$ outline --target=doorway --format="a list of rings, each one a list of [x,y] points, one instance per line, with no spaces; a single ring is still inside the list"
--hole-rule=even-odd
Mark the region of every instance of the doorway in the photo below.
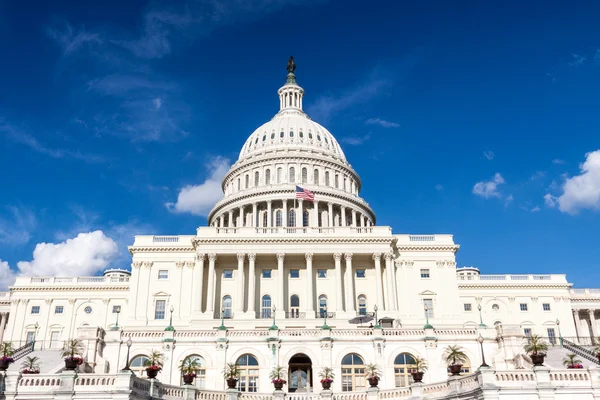
[[[291,358],[289,362],[288,376],[288,391],[292,393],[296,392],[299,393],[312,392],[313,385],[312,382],[313,378],[312,369],[312,363],[309,357],[302,353],[298,353]]]

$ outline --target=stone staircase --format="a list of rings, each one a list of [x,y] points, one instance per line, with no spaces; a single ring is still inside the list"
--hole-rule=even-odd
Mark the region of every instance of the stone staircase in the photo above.
[[[9,366],[8,371],[21,371],[23,368],[21,364],[25,361],[26,357],[38,357],[40,364],[40,373],[45,374],[53,374],[61,372],[64,368],[64,362],[61,356],[61,350],[36,350],[20,356],[14,363]]]
[[[568,354],[576,354],[584,368],[594,367],[598,367],[599,363],[597,357],[590,357],[586,352],[591,353],[591,349],[588,349],[582,346],[575,345],[575,347],[564,343],[563,347],[559,346],[554,346],[548,350],[544,363],[546,366],[557,369],[564,369],[563,361]],[[588,357],[581,355],[586,353]]]

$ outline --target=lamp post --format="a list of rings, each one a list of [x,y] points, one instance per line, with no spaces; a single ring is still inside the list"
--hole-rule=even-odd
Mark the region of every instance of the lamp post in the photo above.
[[[125,368],[121,371],[130,371],[130,367],[129,363],[130,363],[129,359],[130,355],[130,349],[132,345],[132,342],[131,337],[129,337],[126,343],[127,347],[126,364]]]
[[[479,314],[480,318],[480,322],[479,327],[486,328],[487,326],[483,323],[482,316],[482,307],[480,303],[479,302],[477,307]]]
[[[167,331],[174,331],[174,328],[172,322],[173,317],[174,307],[172,304],[170,307],[170,319],[169,326],[164,330]]]
[[[32,351],[35,347],[35,342],[37,338],[37,334],[39,329],[39,323],[36,321],[34,328],[35,328],[33,340],[32,347]],[[42,345],[43,347],[43,343],[42,341]]]
[[[480,344],[482,357],[482,363],[480,366],[480,368],[487,368],[490,366],[486,364],[485,359],[483,345],[484,339],[480,334],[478,338],[477,337],[477,342]]]
[[[116,322],[114,327],[110,329],[115,331],[119,330],[119,324],[118,326],[119,319],[119,315],[121,311],[121,306],[116,306]]]
[[[425,324],[424,329],[433,329],[433,327],[434,326],[430,325],[428,317],[428,308],[427,304],[424,304],[424,308],[426,319],[426,326]]]
[[[378,316],[377,311],[378,313],[378,307],[375,303],[374,307],[375,319],[375,324],[374,328],[379,329],[381,329],[381,325],[379,323]]]
[[[276,324],[276,306],[274,305],[272,305],[272,313],[273,321],[272,326],[268,329],[271,330],[278,330],[278,328]]]
[[[326,305],[322,307],[323,311],[324,322],[321,328],[325,330],[329,330],[331,329],[327,324],[327,314],[328,314],[327,310],[327,306]]]
[[[221,324],[218,329],[219,330],[225,330],[227,329],[224,324],[225,312],[225,310],[223,309],[221,309]]]
[[[560,321],[561,320],[557,319],[556,322],[557,327],[559,336],[560,345],[562,346],[563,344],[561,332],[560,327]]]

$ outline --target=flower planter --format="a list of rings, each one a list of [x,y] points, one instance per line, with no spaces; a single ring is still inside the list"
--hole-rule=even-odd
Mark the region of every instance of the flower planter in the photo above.
[[[462,368],[462,364],[456,364],[454,365],[450,365],[449,368],[450,371],[453,376],[461,375],[460,374]]]
[[[323,390],[330,390],[332,382],[333,381],[321,381],[322,386]]]
[[[80,364],[77,358],[67,358],[63,361],[65,361],[65,370],[75,370],[78,366]]]
[[[377,387],[377,386],[379,382],[379,378],[375,376],[372,376],[368,378],[367,379],[370,385],[370,387]]]
[[[9,361],[0,359],[0,371],[4,371],[9,367],[10,363]]]
[[[542,366],[544,362],[545,354],[531,354],[530,357],[534,366]]]
[[[158,369],[152,368],[147,368],[146,371],[148,379],[155,379],[157,376],[159,371],[161,371]]]
[[[184,374],[183,376],[183,380],[185,385],[190,385],[192,384],[195,377],[195,375],[193,374]]]
[[[38,374],[41,372],[38,370],[33,371],[29,370],[24,370],[23,369],[22,374]]]
[[[229,378],[226,380],[228,389],[235,389],[237,385],[238,380],[235,378]]]
[[[411,374],[415,383],[421,383],[423,378],[424,373],[422,372],[412,372]]]
[[[284,383],[284,381],[282,380],[278,381],[274,381],[273,383],[275,390],[282,390]]]

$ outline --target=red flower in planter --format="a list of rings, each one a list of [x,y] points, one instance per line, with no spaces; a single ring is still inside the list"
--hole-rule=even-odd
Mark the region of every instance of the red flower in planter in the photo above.
[[[162,369],[163,368],[157,365],[151,365],[146,368],[147,370],[156,371],[161,371]]]
[[[324,383],[332,383],[333,381],[333,379],[329,378],[324,378],[319,382]]]
[[[8,363],[13,363],[14,361],[14,359],[12,357],[8,356],[2,356],[0,359],[2,361]]]
[[[276,384],[280,383],[285,384],[288,382],[286,380],[279,378],[277,378],[272,380],[272,383]]]
[[[65,360],[70,360],[77,363],[77,365],[79,365],[83,364],[84,360],[84,359],[80,357],[75,356],[73,357],[66,357]]]

